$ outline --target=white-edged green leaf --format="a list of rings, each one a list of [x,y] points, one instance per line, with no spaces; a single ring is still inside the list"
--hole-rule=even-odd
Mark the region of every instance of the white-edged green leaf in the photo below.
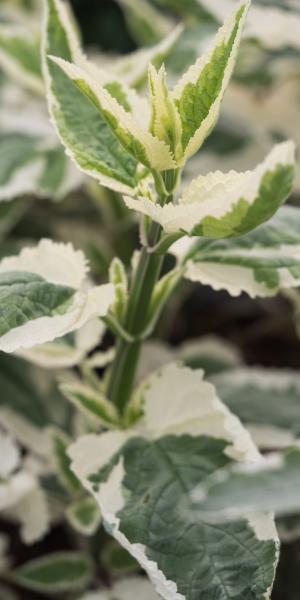
[[[32,194],[38,197],[50,197],[54,199],[60,199],[70,191],[74,184],[71,180],[74,174],[73,166],[69,162],[62,147],[52,141],[23,132],[11,130],[12,131],[0,133],[0,201],[7,201],[17,197]],[[75,185],[79,184],[79,178],[75,176]]]
[[[114,285],[115,291],[115,302],[111,309],[112,313],[121,324],[125,314],[128,298],[128,279],[124,265],[119,258],[115,257],[112,261],[109,268],[109,281]]]
[[[77,552],[57,552],[33,560],[22,565],[10,573],[10,580],[25,589],[35,592],[50,594],[79,591],[87,586],[92,576],[92,565],[88,555]]]
[[[185,278],[211,286],[215,290],[226,289],[233,297],[245,292],[252,297],[262,297],[273,296],[282,290],[298,287],[300,283],[300,212],[297,207],[286,206],[279,209],[278,213],[268,222],[242,237],[224,240],[198,240],[194,242],[185,240],[175,243],[172,252],[186,265]]]
[[[213,380],[224,402],[234,414],[236,414],[251,433],[258,446],[264,449],[275,449],[292,445],[300,435],[300,377],[296,372],[287,370],[254,368],[241,367],[215,376]]]
[[[210,49],[191,66],[175,87],[173,94],[182,122],[182,138],[183,160],[186,160],[198,150],[215,125],[218,117],[223,97],[234,67],[240,41],[247,12],[250,2],[243,0],[225,22],[224,26],[220,29]]]
[[[275,146],[263,163],[253,170],[242,173],[230,172],[226,174],[218,172],[198,177],[185,189],[177,204],[168,204],[161,206],[146,198],[134,199],[130,197],[124,197],[126,205],[130,208],[147,215],[162,225],[167,233],[183,232],[192,235],[215,239],[240,236],[250,231],[271,217],[288,197],[292,189],[295,171],[294,164],[294,158],[295,148],[293,142],[285,142]]]
[[[99,503],[106,528],[136,559],[146,571],[160,596],[168,600],[197,600],[202,593],[217,598],[251,596],[258,600],[270,597],[278,550],[277,537],[272,517],[267,514],[256,515],[244,513],[243,518],[237,522],[211,526],[207,521],[191,518],[191,491],[220,467],[239,461],[242,465],[245,461],[255,464],[261,459],[248,433],[217,397],[214,387],[203,380],[203,371],[195,371],[173,364],[147,379],[140,391],[143,401],[144,414],[133,430],[83,436],[69,449],[73,470]]]
[[[52,445],[52,460],[54,468],[60,480],[66,489],[75,494],[81,491],[81,483],[70,468],[71,461],[67,453],[67,451],[71,441],[65,433],[57,428],[51,428],[50,433]]]
[[[51,56],[50,59],[69,78],[71,83],[76,86],[96,108],[100,115],[109,126],[114,134],[127,151],[134,159],[148,168],[162,171],[175,168],[176,164],[172,156],[171,149],[166,143],[155,137],[147,130],[147,121],[143,127],[133,115],[120,104],[116,98],[112,96],[108,89],[103,86],[83,68],[61,58]]]
[[[231,466],[221,470],[207,480],[205,484],[194,490],[193,495],[194,506],[199,516],[215,521],[223,521],[240,518],[246,512],[271,510],[279,516],[293,514],[299,511],[300,497],[300,451],[298,447],[291,447],[283,452],[269,455],[256,465],[239,465],[239,467]]]
[[[91,387],[78,381],[67,383],[60,384],[60,389],[67,399],[71,401],[74,405],[95,423],[99,422],[108,426],[115,426],[118,422],[118,414],[113,404],[99,391],[97,391]]]
[[[19,255],[5,258],[0,263],[0,305],[1,309],[0,326],[0,349],[5,351],[10,352],[48,342],[78,329],[91,319],[105,315],[114,299],[114,290],[112,285],[108,284],[88,289],[86,284],[87,265],[82,251],[75,251],[71,244],[56,243],[49,240],[42,240],[36,247],[23,249]]]
[[[94,534],[98,528],[101,522],[101,516],[99,508],[94,498],[90,496],[85,497],[76,501],[67,508],[66,515],[69,522],[74,529],[83,535],[90,536]]]
[[[116,542],[116,541],[112,539],[105,545],[105,547],[101,553],[101,564],[111,573],[115,576],[119,576],[139,572],[140,567],[136,560],[121,546]],[[145,584],[146,582],[150,589],[151,584],[144,578]],[[153,593],[155,595],[154,589],[152,587]]]
[[[66,148],[68,154],[78,167],[85,173],[97,179],[100,183],[118,191],[133,193],[142,175],[137,161],[126,152],[104,117],[90,100],[54,62],[47,57],[51,54],[67,61],[79,61],[81,65],[90,71],[90,66],[84,58],[79,48],[79,44],[64,3],[60,0],[45,0],[46,12],[43,47],[44,63],[44,70],[48,94],[48,100],[49,108],[52,118],[62,142]],[[108,89],[115,95],[118,91],[119,101],[124,99],[122,87],[117,82],[112,89],[112,80]],[[105,88],[104,97],[113,98]],[[96,69],[91,69],[94,77]],[[121,107],[126,115],[126,110]]]
[[[84,361],[88,353],[92,351],[101,341],[104,334],[105,327],[102,321],[98,319],[92,319],[77,331],[64,337],[57,339],[56,341],[36,346],[30,349],[18,351],[17,355],[45,369],[54,369],[69,368],[78,365]]]
[[[43,95],[44,88],[41,71],[39,41],[33,32],[29,32],[24,28],[2,24],[0,26],[0,67],[4,69],[8,75],[12,77],[20,84],[20,83],[31,90]]]

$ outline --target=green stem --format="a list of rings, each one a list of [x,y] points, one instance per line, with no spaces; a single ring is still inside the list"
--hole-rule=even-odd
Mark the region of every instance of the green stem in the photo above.
[[[150,303],[154,286],[158,279],[161,269],[164,257],[148,251],[150,249],[146,247],[142,250],[131,288],[124,328],[131,336],[138,336],[143,330],[146,324],[148,310]],[[134,382],[135,374],[141,346],[141,341],[136,341],[132,342],[121,339],[118,342],[116,356],[113,364],[107,391],[107,395],[116,406],[122,415],[129,400]],[[153,223],[150,229],[149,236],[149,243],[152,247],[158,242],[161,234],[161,228],[158,224]]]

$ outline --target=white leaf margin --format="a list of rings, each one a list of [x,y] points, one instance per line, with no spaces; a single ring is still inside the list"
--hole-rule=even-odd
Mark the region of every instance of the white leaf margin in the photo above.
[[[240,199],[244,199],[250,207],[256,198],[264,175],[279,165],[293,166],[295,162],[295,144],[291,141],[276,144],[264,161],[253,170],[240,173],[233,171],[223,173],[219,171],[198,177],[184,190],[177,204],[167,204],[162,206],[146,198],[141,197],[137,199],[125,196],[124,200],[127,207],[150,217],[161,225],[167,233],[174,233],[181,232],[191,235],[194,228],[202,222],[206,217],[210,217],[222,219],[225,215],[233,209]]]
[[[102,110],[113,116],[118,122],[119,128],[133,136],[143,147],[146,153],[151,168],[161,171],[176,168],[176,164],[166,143],[153,136],[147,129],[142,127],[132,114],[127,112],[107,90],[102,86],[83,68],[58,57],[50,56],[49,58],[62,69],[69,78],[76,83],[78,81],[84,81],[95,96]]]
[[[238,13],[244,8],[238,27],[238,30],[228,62],[226,66],[222,83],[221,89],[218,96],[210,108],[209,113],[189,141],[185,149],[183,158],[185,161],[193,155],[199,148],[217,121],[223,97],[231,77],[235,64],[246,18],[252,0],[242,0],[238,5],[234,7],[234,11],[226,20],[224,24],[219,30],[210,48],[187,71],[179,81],[175,87],[173,93],[174,101],[179,100],[186,85],[190,83],[196,83],[202,71],[211,60],[215,49],[222,44],[227,42],[235,26]]]
[[[74,367],[84,361],[86,357],[96,346],[100,344],[103,338],[105,330],[105,326],[103,322],[98,319],[91,319],[84,324],[81,328],[74,332],[74,345],[72,346],[62,338],[60,340],[39,345],[26,350],[20,350],[16,352],[17,355],[36,365],[46,369],[62,369]],[[106,352],[99,353],[102,357],[105,365],[105,358]]]
[[[57,337],[61,337],[67,333],[78,330],[91,319],[98,317],[105,316],[114,300],[114,286],[110,284],[105,284],[88,289],[86,278],[88,269],[86,260],[81,250],[75,250],[71,244],[58,243],[43,238],[35,248],[24,248],[18,256],[6,257],[0,263],[0,274],[12,271],[30,272],[41,276],[50,283],[74,287],[74,295],[72,301],[65,314],[52,317],[41,317],[28,322],[21,326],[12,329],[0,338],[0,349],[6,352],[12,352],[25,348],[30,348],[37,345],[52,341]]]

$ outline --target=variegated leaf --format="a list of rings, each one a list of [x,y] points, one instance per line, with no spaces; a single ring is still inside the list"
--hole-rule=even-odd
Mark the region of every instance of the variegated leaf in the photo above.
[[[6,71],[8,75],[16,80],[18,84],[22,83],[25,87],[39,94],[43,94],[44,88],[42,77],[40,61],[40,50],[39,41],[34,33],[18,26],[7,25],[1,24],[0,29],[0,66]]]
[[[85,86],[81,89],[63,72],[61,68],[50,59],[49,55],[57,56],[66,61],[73,61],[79,66],[74,68],[82,69],[93,82],[97,81],[96,86],[101,88],[104,98],[118,107],[125,122],[132,124],[133,118],[130,113],[132,100],[136,110],[137,96],[132,92],[127,94],[127,87],[115,79],[100,71],[88,63],[80,49],[77,38],[65,5],[61,0],[46,0],[46,14],[43,45],[44,69],[47,84],[49,109],[54,123],[68,154],[78,167],[87,174],[97,179],[100,183],[117,191],[128,193],[133,193],[141,178],[145,175],[136,159],[128,154],[108,123],[108,119],[98,109],[98,101],[94,104],[86,94]],[[140,115],[143,119],[144,109]]]
[[[151,63],[149,66],[149,87],[152,111],[150,126],[150,131],[160,140],[167,143],[171,149],[174,156],[179,159],[182,151],[181,143],[182,131],[182,126],[180,116],[177,108],[172,98],[168,89],[164,65],[157,71]]]
[[[54,141],[12,129],[11,131],[0,133],[0,201],[7,201],[24,195],[60,199],[81,182],[70,163],[65,155],[63,148]],[[32,114],[27,117],[33,118]]]
[[[247,511],[261,511],[270,510],[280,516],[298,513],[300,501],[300,451],[298,447],[291,447],[281,453],[270,454],[255,465],[246,465],[237,467],[233,465],[221,470],[206,480],[205,484],[194,490],[193,497],[195,513],[202,518],[208,519],[215,523],[226,522],[227,520],[238,519]]]
[[[124,198],[127,206],[149,216],[162,225],[167,233],[181,233],[215,239],[240,236],[245,234],[272,217],[291,192],[294,178],[294,158],[295,148],[293,142],[285,142],[275,146],[263,163],[257,166],[255,170],[242,173],[230,172],[226,174],[218,172],[198,177],[185,189],[177,204],[168,204],[161,206],[146,198],[135,199],[128,197]]]
[[[300,377],[296,371],[284,369],[269,369],[240,367],[217,375],[213,379],[213,383],[217,388],[224,402],[234,414],[238,416],[250,432],[257,445],[264,450],[273,450],[290,446],[297,442],[300,436],[300,418],[299,414],[300,400]]]
[[[98,528],[101,522],[101,514],[98,505],[92,496],[86,496],[72,503],[68,508],[66,512],[66,516],[69,522],[74,529],[83,535],[90,536],[94,534]]]
[[[85,588],[89,584],[92,577],[92,565],[90,560],[85,553],[73,552],[56,552],[33,560],[24,564],[13,571],[10,575],[10,580],[25,589],[35,592],[39,592],[47,595],[77,592]]]
[[[183,162],[195,154],[215,125],[218,117],[223,97],[233,71],[246,16],[250,2],[243,0],[225,22],[223,27],[219,31],[210,49],[191,66],[175,87],[173,94],[174,100],[178,108],[182,123],[182,136]]]
[[[240,423],[225,407],[217,397],[213,386],[203,381],[203,372],[171,365],[146,381],[140,392],[143,398],[144,415],[132,430],[84,436],[69,449],[73,470],[88,490],[92,492],[100,506],[105,525],[112,534],[138,561],[148,574],[158,594],[167,600],[196,600],[203,593],[219,598],[251,594],[259,600],[270,597],[278,549],[277,538],[273,520],[269,515],[244,514],[241,520],[218,527],[205,521],[190,519],[190,492],[217,469],[236,461],[257,463],[259,455],[249,436]]]
[[[24,248],[18,256],[4,258],[0,263],[0,304],[1,308],[0,329],[0,349],[9,352],[32,347],[36,345],[51,341],[72,331],[76,331],[91,319],[105,315],[114,299],[114,290],[111,284],[95,287],[87,290],[86,283],[87,266],[83,253],[75,250],[71,245],[67,245],[55,243],[50,240],[43,240],[34,248]]]
[[[299,232],[300,212],[297,207],[286,206],[281,208],[275,216],[270,221],[243,237],[226,240],[198,240],[187,244],[182,240],[174,245],[173,250],[177,257],[186,264],[186,271],[185,275],[188,279],[209,285],[216,290],[225,289],[233,296],[237,296],[243,292],[247,293],[252,297],[260,297],[273,296],[281,290],[300,286],[300,237]]]
[[[113,97],[107,88],[99,84],[97,80],[85,69],[63,59],[52,56],[51,59],[80,91],[95,107],[105,122],[107,122],[112,131],[128,153],[132,155],[134,159],[148,168],[162,171],[174,168],[176,164],[172,156],[171,149],[162,141],[154,136],[148,131],[146,122],[144,127],[134,118],[128,110]]]
[[[100,392],[87,385],[77,381],[73,382],[65,383],[61,384],[60,389],[67,399],[75,405],[77,409],[83,412],[94,424],[98,425],[101,423],[110,427],[118,425],[118,414],[113,404]]]

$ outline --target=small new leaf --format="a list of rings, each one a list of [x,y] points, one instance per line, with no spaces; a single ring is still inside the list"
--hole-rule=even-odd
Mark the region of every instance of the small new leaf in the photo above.
[[[81,384],[80,382],[75,382],[73,383],[67,383],[61,384],[60,389],[67,399],[71,401],[74,405],[94,422],[99,422],[109,427],[116,426],[118,422],[118,414],[113,404],[107,400],[103,394],[99,391],[97,391],[85,384]]]
[[[97,502],[90,496],[85,496],[85,497],[72,503],[68,508],[66,512],[66,516],[72,527],[82,535],[90,536],[94,534],[98,528],[101,522],[101,515]]]
[[[151,133],[170,147],[174,156],[179,159],[182,153],[181,136],[182,138],[182,127],[179,113],[168,89],[166,78],[165,66],[163,64],[158,72],[151,63],[149,66],[149,87],[152,112],[150,124],[150,129]]]

